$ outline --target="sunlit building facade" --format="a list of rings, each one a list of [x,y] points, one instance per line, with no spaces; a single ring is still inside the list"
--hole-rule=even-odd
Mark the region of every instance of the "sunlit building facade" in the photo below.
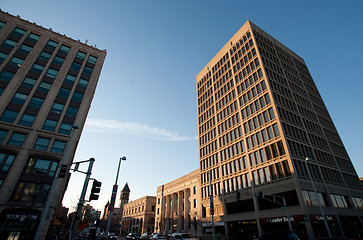
[[[211,207],[210,194],[214,197],[214,217],[217,225],[225,228],[216,231],[232,236],[242,236],[249,240],[265,231],[288,229],[289,220],[292,227],[302,238],[308,237],[312,238],[331,235],[342,235],[349,236],[362,228],[363,210],[363,193],[358,176],[313,80],[303,59],[248,20],[239,30],[203,69],[197,76],[199,147],[202,205],[202,219],[205,223],[205,233],[210,232],[211,220]]]
[[[57,184],[47,217],[40,238],[44,240],[48,228],[53,219],[55,209],[60,206],[69,178],[68,168],[70,167],[95,91],[103,63],[106,55],[106,51],[98,49],[27,21],[4,12],[0,11],[0,236],[6,239],[10,235],[17,239],[33,239],[54,179],[60,177]],[[61,168],[60,163],[64,156],[63,176],[56,176],[56,171]]]

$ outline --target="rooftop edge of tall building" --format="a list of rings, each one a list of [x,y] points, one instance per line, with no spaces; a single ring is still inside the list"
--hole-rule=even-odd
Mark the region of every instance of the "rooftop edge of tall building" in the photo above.
[[[48,29],[40,25],[39,25],[35,22],[33,22],[33,23],[28,20],[21,18],[21,16],[20,15],[16,15],[16,16],[4,11],[0,8],[0,14],[5,14],[11,17],[19,19],[21,21],[22,21],[27,24],[30,24],[43,29],[52,33],[60,36],[60,37],[69,39],[69,40],[77,42],[87,47],[90,47],[94,49],[102,52],[107,53],[107,50],[105,49],[102,50],[96,47],[96,45],[88,45],[87,43],[88,39],[84,44],[81,40],[78,39],[76,40],[65,34],[61,35],[63,34],[53,31],[52,28],[50,28]]]
[[[249,20],[247,20],[242,26],[227,42],[219,51],[208,63],[200,72],[196,77],[198,83],[201,80],[209,70],[223,57],[226,52],[229,52],[229,50],[236,42],[240,40],[241,36],[249,29],[253,29],[261,34],[265,37],[272,41],[287,52],[292,55],[298,60],[305,64],[305,62],[302,57],[301,57],[276,39]]]

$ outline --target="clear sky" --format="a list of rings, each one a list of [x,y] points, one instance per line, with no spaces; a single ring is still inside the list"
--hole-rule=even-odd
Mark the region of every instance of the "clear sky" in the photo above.
[[[296,1],[262,0],[258,1],[172,0],[92,0],[56,1],[2,0],[0,6],[2,10],[71,37],[107,50],[107,55],[84,130],[78,146],[74,161],[86,160],[92,157],[96,159],[92,176],[103,183],[99,200],[90,202],[95,208],[101,210],[110,198],[120,156],[126,156],[127,160],[122,163],[118,183],[121,190],[127,181],[131,191],[129,200],[135,200],[146,195],[156,195],[157,187],[185,175],[198,168],[196,76],[211,59],[217,53],[248,19],[273,36],[304,59],[328,109],[359,176],[363,176],[363,164],[362,160],[363,146],[362,138],[363,134],[363,74],[363,0]],[[80,173],[73,173],[62,204],[68,207],[75,207],[86,176]]]

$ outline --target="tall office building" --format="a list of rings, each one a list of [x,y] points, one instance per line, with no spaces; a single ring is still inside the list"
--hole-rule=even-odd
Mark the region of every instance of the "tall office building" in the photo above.
[[[91,103],[106,54],[105,50],[98,49],[42,27],[1,11],[0,16],[0,187],[0,239],[8,239],[8,235],[20,239],[33,239],[53,182],[58,178],[57,184],[40,239],[44,239],[48,227],[53,220],[54,210],[60,205],[69,179],[68,168],[72,163],[75,150],[81,134]],[[60,165],[62,158],[64,178],[55,174]]]
[[[287,229],[289,220],[293,229],[303,237],[315,238],[319,236],[351,234],[362,228],[363,210],[363,190],[356,172],[323,101],[303,59],[248,20],[242,27],[212,59],[197,76],[198,117],[201,182],[203,213],[202,220],[206,225],[205,232],[211,231],[210,194],[214,196],[214,216],[216,232],[236,236],[252,237],[265,231]]]

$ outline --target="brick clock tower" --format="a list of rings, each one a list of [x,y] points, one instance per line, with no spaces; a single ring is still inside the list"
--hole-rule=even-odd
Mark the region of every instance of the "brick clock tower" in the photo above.
[[[120,209],[122,209],[125,204],[129,202],[130,189],[129,188],[128,184],[126,183],[122,191],[121,192],[119,206]]]

